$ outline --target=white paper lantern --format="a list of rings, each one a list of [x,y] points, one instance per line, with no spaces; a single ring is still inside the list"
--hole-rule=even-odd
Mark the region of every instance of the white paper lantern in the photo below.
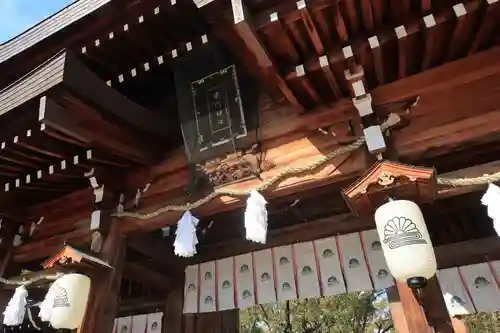
[[[403,200],[396,200],[387,203],[378,208],[375,214],[375,218],[377,229],[387,263],[388,267],[395,279],[401,282],[407,283],[409,279],[413,279],[417,278],[416,283],[420,280],[432,278],[436,273],[437,269],[437,265],[431,240],[421,210],[414,202]]]
[[[82,324],[90,291],[91,280],[87,276],[79,274],[66,274],[54,282],[56,295],[55,297],[50,320],[50,324],[56,329],[76,329]]]

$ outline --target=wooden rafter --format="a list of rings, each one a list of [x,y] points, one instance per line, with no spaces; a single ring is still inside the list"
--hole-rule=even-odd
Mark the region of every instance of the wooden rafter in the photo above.
[[[442,8],[436,7],[435,13],[421,16],[421,18],[409,19],[392,31],[385,28],[377,26],[370,37],[360,34],[352,36],[349,40],[358,62],[366,68],[370,87],[385,83],[414,74],[441,64],[446,59],[450,60],[466,54],[468,50],[474,31],[470,29],[483,14],[481,10],[486,6],[493,8],[494,4],[488,5],[481,0],[477,0],[450,7]],[[302,60],[305,67],[306,75],[311,78],[311,83],[315,86],[320,86],[323,79],[315,79],[312,74],[316,68],[316,61],[310,48],[308,53],[310,58]],[[337,59],[343,55],[337,44],[327,49],[329,59]],[[290,67],[285,77],[289,83],[295,80],[294,67]],[[453,39],[447,37],[456,17],[458,20]],[[299,98],[307,91],[303,89],[295,92]],[[319,92],[321,98],[327,100],[325,93]],[[397,61],[392,60],[397,53]],[[461,14],[465,11],[466,15]],[[490,45],[482,43],[486,46]]]
[[[482,20],[480,21],[480,25],[475,38],[469,50],[469,55],[477,52],[487,44],[492,38],[498,25],[499,20],[500,16],[500,2],[497,0],[486,0],[487,4],[487,7]]]
[[[240,56],[252,74],[257,76],[258,82],[264,86],[268,94],[276,101],[286,100],[296,108],[301,109],[301,107],[294,95],[278,72],[272,60],[265,49],[252,25],[251,19],[242,2],[237,0],[232,2],[234,16],[232,21],[223,15],[225,12],[227,16],[227,9],[218,5],[219,1],[215,1],[202,8],[202,10],[209,21],[213,22],[222,36],[231,48],[234,54]]]
[[[469,110],[465,101],[461,102],[469,113],[460,115],[442,110],[443,100],[448,101],[447,94],[451,94],[458,87],[465,89],[473,85],[482,85],[483,80],[500,75],[500,65],[497,60],[500,55],[500,49],[494,49],[470,58],[455,62],[370,91],[375,106],[383,116],[383,105],[421,96],[421,103],[428,103],[425,107],[413,109],[411,114],[419,115],[415,119],[410,117],[410,126],[401,131],[393,132],[395,146],[400,157],[409,159],[418,157],[436,142],[440,142],[441,152],[436,151],[436,155],[445,152],[456,145],[456,133],[467,134],[462,140],[469,142],[490,137],[499,130],[500,122],[495,120],[500,118],[499,109],[485,109],[490,111],[483,117],[476,117],[477,112],[481,112],[478,106]],[[354,109],[350,101],[339,102],[337,107],[304,116],[297,116],[296,120],[298,124],[307,124],[311,126],[307,131],[302,125],[295,127],[281,116],[278,122],[292,132],[301,129],[305,132],[300,137],[309,135],[318,128],[328,128],[336,122],[329,122],[330,115],[336,115],[336,121],[339,125],[353,116]],[[184,186],[180,181],[182,173],[177,163],[169,176],[164,168],[162,181],[153,182],[149,190],[142,198],[141,211],[147,211],[161,204],[163,198],[171,203],[183,203],[187,199],[182,196],[169,197],[167,193],[173,193]],[[345,179],[348,174],[326,175],[323,170],[302,178],[285,180],[274,189],[266,193],[266,197],[280,197],[291,191],[297,192],[309,186],[315,187]],[[125,230],[153,229],[177,222],[180,213],[168,213],[149,220],[138,220],[126,217],[122,225]],[[304,152],[309,150],[302,141],[292,143],[295,153],[289,153],[286,158],[280,160],[276,168],[262,175],[263,179],[273,176],[283,166],[289,166],[292,162],[305,164],[312,160],[314,155],[300,155],[298,147]],[[244,204],[241,200],[223,197],[201,207],[196,212],[199,216],[203,216],[233,209]],[[346,161],[343,166],[346,170],[350,170],[351,176],[364,169],[364,159],[357,156]],[[490,108],[500,97],[495,94],[493,100],[481,98],[482,90],[473,89],[479,93],[472,98],[484,101],[483,108]],[[250,188],[258,185],[260,181],[249,181],[233,186],[232,188]],[[429,111],[435,114],[433,125],[421,121],[427,119],[419,114]],[[268,156],[280,156],[280,148],[268,151]],[[438,117],[432,106],[441,110]],[[335,148],[334,139],[330,139],[332,145],[330,149]],[[149,201],[150,194],[157,199]],[[446,82],[439,79],[443,77],[447,77]],[[272,141],[272,136],[265,139]],[[415,131],[422,135],[414,135]],[[468,131],[473,126],[474,131]],[[172,185],[175,178],[176,185]],[[453,108],[458,107],[453,103]],[[273,126],[271,121],[268,126]],[[283,131],[280,135],[287,134]],[[491,89],[496,89],[493,85]]]
[[[307,8],[307,4],[306,4],[305,0],[297,1],[298,12],[299,11],[301,19],[310,40],[312,44],[317,55],[319,56],[324,55],[325,49],[312,18]]]
[[[165,291],[171,288],[172,282],[172,278],[145,267],[137,263],[127,262],[124,267],[123,275],[127,278],[140,283],[147,287],[150,287],[156,290]]]
[[[64,134],[69,137],[80,142],[89,147],[100,147],[124,157],[129,158],[138,163],[151,163],[154,159],[154,151],[145,148],[149,145],[141,139],[132,137],[120,127],[106,120],[101,116],[92,108],[78,100],[72,99],[66,108],[44,95],[40,100],[39,111],[39,121],[46,126],[44,131],[54,130]]]
[[[460,3],[453,7],[456,18],[456,25],[455,25],[446,56],[447,60],[454,60],[459,57],[464,55],[469,47],[471,42],[472,36],[473,27],[475,23],[474,16],[470,14],[464,4]]]
[[[186,262],[181,258],[175,256],[173,252],[173,247],[168,244],[166,240],[158,236],[149,234],[150,235],[137,235],[128,238],[127,245],[137,251],[171,268],[170,275],[177,278],[182,276],[183,266]]]

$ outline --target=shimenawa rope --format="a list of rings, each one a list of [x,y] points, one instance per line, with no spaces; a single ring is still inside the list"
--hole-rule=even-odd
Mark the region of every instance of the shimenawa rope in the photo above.
[[[8,285],[16,285],[20,286],[22,285],[26,286],[39,281],[44,280],[56,280],[64,275],[63,273],[57,273],[59,274],[51,275],[42,275],[36,276],[30,279],[20,280],[10,280],[3,278],[0,277],[0,283],[2,283]]]
[[[285,178],[314,170],[338,156],[352,152],[363,146],[367,142],[364,136],[347,145],[340,147],[318,159],[300,167],[290,167],[286,168],[273,177],[263,182],[254,189],[238,190],[216,189],[208,195],[194,202],[183,205],[167,205],[149,213],[141,213],[125,211],[113,213],[114,217],[130,217],[142,220],[150,219],[158,216],[166,212],[173,211],[183,212],[197,208],[205,204],[219,196],[237,197],[248,196],[251,191],[254,190],[261,192],[274,185]],[[466,186],[487,184],[493,182],[500,181],[500,172],[494,174],[471,178],[461,178],[451,179],[439,177],[437,180],[438,184],[453,186]],[[396,125],[400,122],[400,117],[396,114],[391,113],[389,117],[381,126],[382,130],[385,131]]]

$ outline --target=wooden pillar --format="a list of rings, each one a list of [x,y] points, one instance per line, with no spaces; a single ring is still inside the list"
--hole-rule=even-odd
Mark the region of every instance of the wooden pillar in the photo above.
[[[437,277],[434,277],[428,281],[427,285],[423,292],[423,297],[424,307],[426,311],[428,320],[435,329],[436,333],[451,333],[455,332],[454,327],[452,323],[452,319],[449,315],[444,298],[443,298],[441,289]]]
[[[224,333],[235,333],[239,332],[239,311],[240,310],[236,309],[234,310],[224,311],[220,314],[222,314],[222,326],[219,332]]]
[[[101,258],[112,266],[114,269],[105,269],[97,271],[91,276],[92,280],[92,288],[90,297],[84,322],[79,331],[81,333],[108,333],[112,332],[114,321],[118,308],[119,295],[123,268],[125,260],[125,237],[120,233],[119,226],[119,221],[112,221],[109,233],[106,238],[101,253]]]
[[[421,304],[416,298],[412,290],[406,284],[397,282],[395,287],[388,289],[388,297],[390,304],[390,308],[395,328],[397,333],[451,333],[455,332],[444,301],[437,279],[435,277],[428,281],[427,287],[422,290],[420,296]]]
[[[405,284],[396,281],[396,286],[389,288],[387,292],[393,322],[397,333],[431,333],[432,329],[430,328],[420,305],[414,297],[412,290]]]
[[[2,243],[0,246],[1,259],[0,260],[0,277],[7,277],[9,269],[12,259],[13,248],[12,239],[13,241],[12,233],[9,235],[4,235]],[[13,290],[7,290],[1,286],[0,291],[0,331],[3,326],[3,312],[13,294]]]
[[[182,286],[178,287],[171,291],[166,300],[165,312],[163,317],[162,332],[165,333],[183,333],[183,294],[184,290]]]
[[[463,320],[459,317],[452,317],[451,319],[453,327],[455,331],[455,333],[468,333],[468,329],[466,325]]]
[[[202,313],[195,315],[196,317],[193,328],[193,316],[187,316],[189,323],[186,327],[185,333],[237,333],[239,330],[239,312],[238,308],[233,310],[219,311],[216,312]]]

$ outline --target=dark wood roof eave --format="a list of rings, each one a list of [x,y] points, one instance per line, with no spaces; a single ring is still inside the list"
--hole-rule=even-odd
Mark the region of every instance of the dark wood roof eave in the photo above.
[[[102,110],[145,132],[160,138],[168,138],[167,123],[167,118],[159,114],[154,113],[128,99],[109,86],[95,75],[78,60],[76,56],[65,50],[63,50],[50,59],[14,83],[0,91],[0,116],[12,111],[27,102],[43,95],[49,95],[52,90],[61,85],[87,100]]]

